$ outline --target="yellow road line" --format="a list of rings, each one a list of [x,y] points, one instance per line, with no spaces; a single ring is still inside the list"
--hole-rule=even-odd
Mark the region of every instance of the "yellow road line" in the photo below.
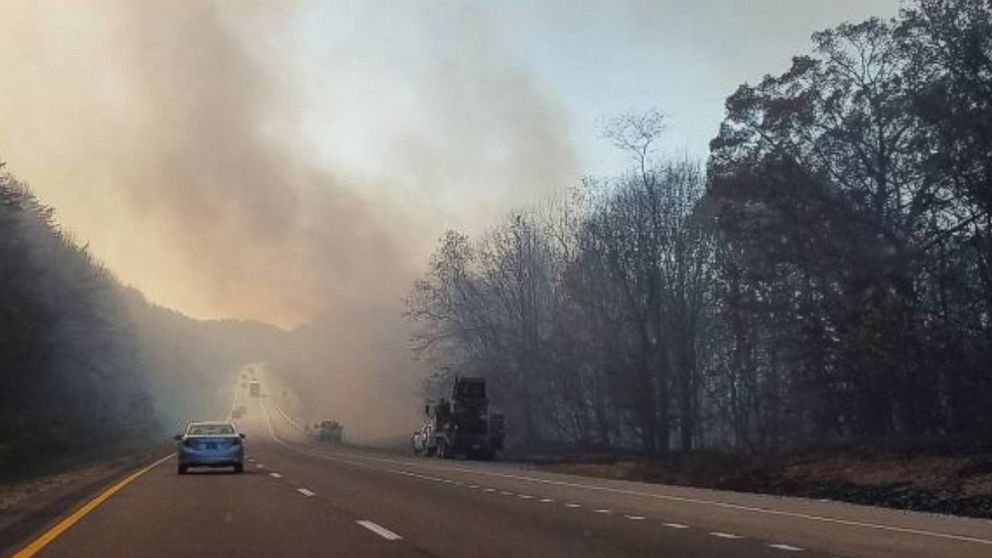
[[[81,519],[117,492],[140,476],[174,456],[174,454],[170,454],[143,468],[133,473],[104,491],[84,505],[72,514],[61,521],[41,536],[33,541],[10,558],[31,558]]]

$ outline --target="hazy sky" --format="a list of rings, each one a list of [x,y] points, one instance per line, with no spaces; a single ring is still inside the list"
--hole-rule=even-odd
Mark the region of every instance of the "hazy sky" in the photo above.
[[[898,0],[693,0],[689,1],[321,2],[44,2],[8,0],[0,3],[0,159],[58,211],[59,219],[124,281],[142,289],[152,300],[199,317],[257,318],[289,326],[323,315],[394,306],[424,263],[435,238],[448,226],[478,230],[512,207],[542,197],[586,174],[616,173],[626,162],[596,135],[601,122],[619,112],[657,108],[671,116],[666,149],[702,156],[722,117],[724,100],[740,83],[785,70],[792,55],[809,51],[809,33],[844,21],[896,14]]]

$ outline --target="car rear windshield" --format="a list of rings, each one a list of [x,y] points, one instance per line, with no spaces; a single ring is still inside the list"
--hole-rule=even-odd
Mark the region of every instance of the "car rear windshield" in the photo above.
[[[195,424],[189,426],[187,433],[189,435],[230,435],[235,433],[234,428],[228,424]]]

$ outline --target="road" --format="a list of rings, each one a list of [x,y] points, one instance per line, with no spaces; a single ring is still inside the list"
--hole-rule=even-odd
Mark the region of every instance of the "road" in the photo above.
[[[309,557],[350,556],[527,557],[531,556],[606,557],[829,557],[992,557],[992,522],[894,511],[837,503],[592,479],[536,471],[521,465],[432,460],[366,450],[319,446],[306,441],[291,420],[268,397],[242,399],[248,410],[239,425],[248,435],[249,466],[243,475],[214,472],[178,476],[174,458],[168,458],[132,479],[66,529],[23,554],[49,558],[88,557]]]

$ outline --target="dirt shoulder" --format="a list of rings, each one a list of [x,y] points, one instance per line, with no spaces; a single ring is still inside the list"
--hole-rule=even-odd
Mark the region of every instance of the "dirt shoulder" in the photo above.
[[[0,555],[5,555],[25,543],[33,535],[39,532],[126,474],[162,456],[171,450],[164,447],[136,451],[63,467],[58,470],[31,477],[5,481],[0,481]]]
[[[714,453],[699,453],[679,456],[665,460],[602,455],[538,456],[516,456],[521,460],[533,463],[542,470],[585,476],[834,500],[868,505],[992,519],[992,455],[949,456],[920,454],[910,455],[873,453],[842,450],[788,455],[762,459],[750,459]]]

